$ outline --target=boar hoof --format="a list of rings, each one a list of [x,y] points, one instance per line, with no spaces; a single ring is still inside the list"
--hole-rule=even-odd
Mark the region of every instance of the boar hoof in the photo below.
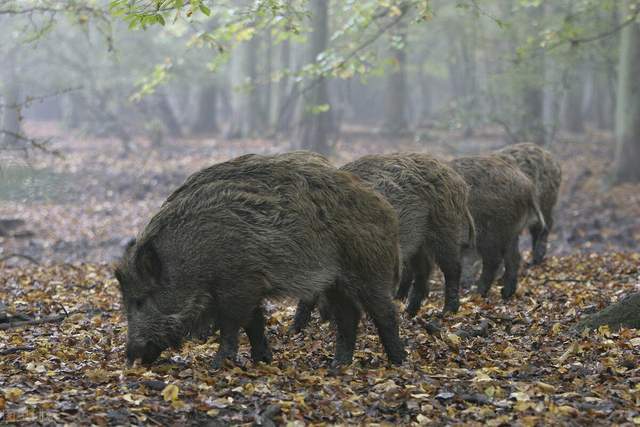
[[[503,287],[501,290],[501,294],[503,299],[506,300],[510,299],[515,293],[515,288],[513,288]]]
[[[416,304],[410,303],[407,307],[405,311],[409,318],[412,318],[416,316],[419,310],[420,306]]]
[[[459,309],[459,303],[452,303],[445,305],[443,308],[443,315],[449,313],[457,313]]]
[[[220,369],[224,367],[226,363],[232,364],[234,360],[234,358],[229,355],[217,353],[212,362],[212,368],[215,369]]]
[[[343,356],[345,357],[336,356],[330,365],[331,369],[338,370],[343,367],[350,365],[352,362],[352,357]]]
[[[252,359],[256,364],[260,362],[269,363],[273,362],[272,361],[272,354],[270,350],[271,349],[266,348],[261,350],[255,351],[252,350]]]

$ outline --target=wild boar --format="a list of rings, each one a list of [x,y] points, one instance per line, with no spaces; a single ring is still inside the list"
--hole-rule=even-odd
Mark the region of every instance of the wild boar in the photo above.
[[[516,290],[521,257],[518,244],[521,231],[537,221],[544,227],[545,222],[538,205],[533,182],[515,166],[505,161],[499,156],[477,156],[456,158],[450,165],[465,179],[470,188],[469,206],[477,229],[476,249],[482,260],[482,273],[476,283],[478,290],[483,296],[487,295],[494,280],[498,269],[504,260],[505,269],[501,293],[504,300],[512,297]]]
[[[334,308],[337,328],[334,364],[349,363],[352,359],[361,306],[373,320],[390,361],[399,365],[405,358],[404,347],[399,338],[397,315],[391,297],[400,275],[398,223],[392,207],[381,197],[349,174],[338,170],[314,155],[292,153],[278,156],[248,155],[212,166],[193,175],[170,196],[125,254],[116,270],[128,322],[127,359],[151,363],[168,347],[178,347],[190,332],[214,323],[220,330],[220,346],[213,362],[215,368],[237,355],[239,329],[243,327],[249,338],[253,361],[271,361],[271,352],[265,336],[262,302],[265,298],[292,297],[306,301],[322,293]]]
[[[445,293],[444,312],[456,312],[459,307],[459,284],[461,269],[460,259],[463,246],[475,241],[473,221],[467,205],[468,188],[463,178],[448,166],[430,155],[413,153],[399,153],[380,155],[369,155],[342,166],[341,170],[351,173],[361,179],[387,199],[398,215],[400,230],[400,248],[404,269],[398,296],[405,297],[411,291],[406,311],[411,316],[415,316],[429,291],[428,281],[434,262],[443,271],[445,278]],[[315,302],[302,301],[298,306],[292,329],[297,332],[307,324]]]
[[[559,163],[550,152],[533,143],[521,143],[506,147],[496,152],[501,158],[517,165],[521,171],[531,179],[535,186],[538,203],[545,221],[546,227],[537,222],[530,225],[529,230],[532,240],[532,264],[536,265],[542,262],[546,254],[548,237],[554,223],[553,212],[558,199],[558,195],[562,177],[561,167]]]

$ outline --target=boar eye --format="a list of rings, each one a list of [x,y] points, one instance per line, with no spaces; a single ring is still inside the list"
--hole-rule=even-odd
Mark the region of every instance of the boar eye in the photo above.
[[[140,298],[136,298],[135,300],[134,298],[133,304],[136,309],[140,309],[143,307],[144,303],[144,299]]]

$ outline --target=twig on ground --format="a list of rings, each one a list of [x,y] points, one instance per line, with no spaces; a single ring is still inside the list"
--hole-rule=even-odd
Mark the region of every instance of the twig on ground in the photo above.
[[[68,317],[65,315],[57,315],[55,316],[49,316],[39,319],[30,320],[24,321],[10,322],[12,321],[6,323],[0,324],[0,330],[6,330],[20,327],[25,326],[38,325],[48,323],[54,323],[61,322]]]
[[[29,346],[19,346],[21,347],[16,347],[4,349],[0,350],[0,355],[4,356],[13,354],[24,351],[31,351],[35,350],[35,347]]]
[[[22,254],[16,253],[11,253],[0,258],[0,262],[3,262],[9,259],[14,258],[21,258],[27,260],[36,265],[40,265],[40,262],[34,258],[30,256]]]

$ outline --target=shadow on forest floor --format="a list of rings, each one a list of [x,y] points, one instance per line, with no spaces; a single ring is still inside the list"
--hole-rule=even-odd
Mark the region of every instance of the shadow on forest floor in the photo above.
[[[191,173],[210,164],[250,152],[263,153],[289,151],[289,143],[258,139],[229,141],[214,139],[188,139],[171,141],[161,148],[151,148],[147,141],[138,141],[133,152],[127,157],[122,156],[120,144],[114,140],[63,135],[52,123],[30,125],[30,133],[59,133],[54,147],[64,154],[63,160],[37,152],[27,159],[20,154],[4,153],[0,160],[0,219],[19,219],[25,222],[16,230],[0,230],[0,257],[15,252],[46,262],[110,262],[120,255],[124,242],[141,230],[165,197]],[[606,190],[602,184],[612,163],[614,145],[611,135],[592,133],[576,137],[568,137],[557,142],[552,148],[562,163],[564,175],[555,228],[550,240],[550,254],[560,255],[575,252],[640,251],[640,185],[625,185]],[[390,139],[362,129],[353,128],[347,130],[336,146],[335,163],[341,164],[368,153],[398,151],[426,151],[447,158],[463,154],[483,153],[502,147],[505,143],[497,132],[488,131],[466,140],[456,133],[431,130],[418,138]],[[10,262],[24,262],[18,258]]]

